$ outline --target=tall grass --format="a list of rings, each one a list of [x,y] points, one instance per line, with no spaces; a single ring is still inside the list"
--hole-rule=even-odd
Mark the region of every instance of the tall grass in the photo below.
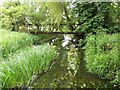
[[[32,78],[33,75],[39,71],[39,72],[43,70],[47,70],[52,59],[53,60],[55,57],[56,53],[55,48],[49,45],[46,45],[45,43],[45,45],[29,47],[23,50],[19,53],[14,54],[13,56],[9,57],[9,60],[5,61],[1,61],[0,68],[0,77],[1,87],[6,88],[14,87],[16,86],[20,86],[24,83],[27,83],[28,84]]]
[[[28,45],[32,45],[35,38],[36,39],[39,37],[25,33],[13,32],[6,30],[0,29],[0,34],[1,32],[0,37],[0,46],[2,46],[2,57],[5,58],[10,54],[15,52],[15,51]]]

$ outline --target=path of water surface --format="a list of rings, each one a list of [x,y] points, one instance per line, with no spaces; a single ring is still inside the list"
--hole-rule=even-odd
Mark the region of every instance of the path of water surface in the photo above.
[[[62,47],[59,47],[59,54],[56,60],[54,60],[50,66],[49,70],[46,72],[41,73],[43,74],[38,75],[38,76],[33,82],[32,80],[31,86],[35,88],[110,88],[113,86],[107,81],[102,79],[96,75],[94,75],[88,72],[87,71],[85,68],[84,53],[84,49],[77,48],[76,49],[72,43],[69,47],[69,50]]]

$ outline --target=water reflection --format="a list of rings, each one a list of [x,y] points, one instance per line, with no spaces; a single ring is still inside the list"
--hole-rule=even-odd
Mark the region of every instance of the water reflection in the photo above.
[[[62,35],[58,37],[57,37],[53,43],[54,46],[55,44],[58,49],[59,54],[57,58],[57,59],[52,62],[48,71],[38,75],[38,76],[30,86],[40,88],[57,88],[55,87],[64,88],[100,88],[113,87],[108,83],[110,82],[103,82],[105,81],[95,75],[92,74],[87,72],[86,68],[85,70],[84,54],[84,50],[79,48],[78,47],[77,49],[75,44],[70,41],[73,40],[74,40],[73,35]]]

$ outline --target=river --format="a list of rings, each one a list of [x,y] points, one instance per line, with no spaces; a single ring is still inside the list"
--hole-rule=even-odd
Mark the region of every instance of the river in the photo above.
[[[77,48],[76,49],[75,44],[72,43],[64,47],[63,48],[61,44],[60,46],[61,41],[57,46],[59,54],[57,58],[54,60],[52,62],[48,70],[49,71],[45,71],[40,74],[38,74],[36,78],[31,82],[29,86],[31,87],[38,88],[73,88],[77,89],[78,88],[111,88],[113,87],[109,82],[108,80],[105,80],[100,77],[100,76],[92,74],[88,72],[87,71],[85,67],[84,54],[84,49],[82,48]]]

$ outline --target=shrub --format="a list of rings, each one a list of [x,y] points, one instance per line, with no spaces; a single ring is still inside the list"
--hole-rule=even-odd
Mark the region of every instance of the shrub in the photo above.
[[[108,79],[112,81],[114,80],[114,81],[118,82],[117,77],[119,73],[118,72],[118,67],[120,67],[119,53],[119,46],[118,41],[120,40],[119,36],[120,38],[119,34],[115,34],[109,35],[104,32],[98,32],[97,35],[95,35],[89,34],[86,39],[87,43],[85,47],[85,55],[86,67],[88,70],[88,71],[103,77],[103,78]]]
[[[33,75],[34,75],[38,72],[41,72],[43,70],[47,70],[52,59],[53,60],[55,58],[56,52],[54,47],[49,45],[46,45],[45,43],[45,45],[29,47],[23,50],[19,53],[14,54],[13,56],[9,57],[9,58],[8,62],[7,60],[5,61],[1,61],[0,68],[0,77],[1,87],[8,88],[9,86],[9,88],[17,86],[21,86],[24,83],[29,84],[30,80],[31,80]]]
[[[8,54],[11,54],[15,52],[15,51],[28,45],[32,45],[34,40],[35,39],[39,38],[39,37],[25,33],[13,32],[8,31],[6,30],[0,29],[1,34],[0,37],[0,44],[2,47],[2,57],[4,58],[8,57]]]

